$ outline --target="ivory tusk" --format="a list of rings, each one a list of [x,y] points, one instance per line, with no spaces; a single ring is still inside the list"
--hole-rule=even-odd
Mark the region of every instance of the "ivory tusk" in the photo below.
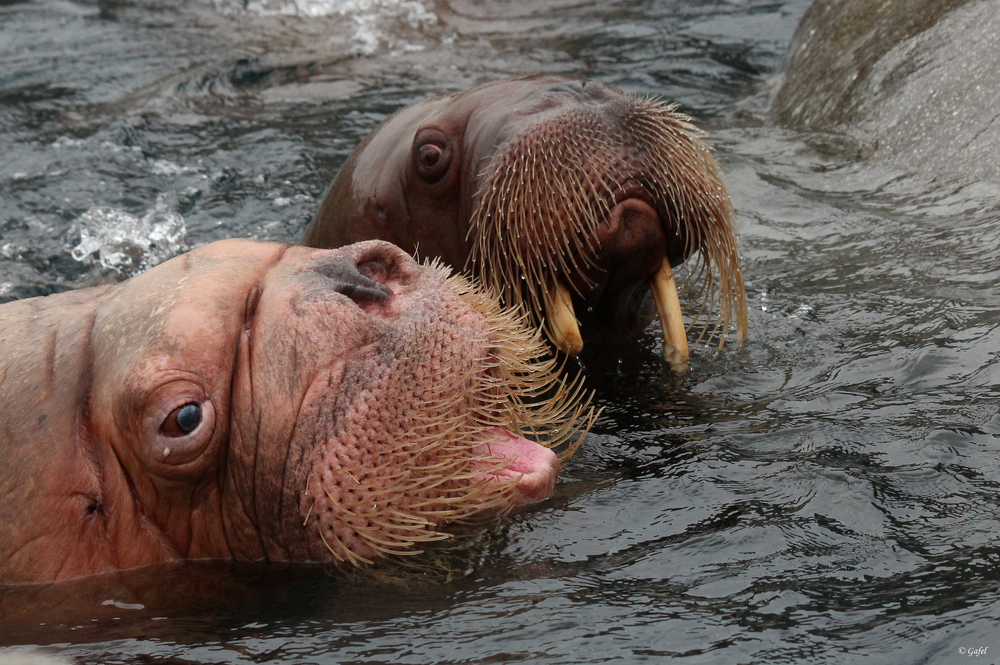
[[[664,358],[675,372],[682,373],[687,372],[689,352],[677,289],[669,261],[665,258],[662,267],[650,281],[650,286],[660,319],[664,337],[663,346]]]
[[[549,288],[544,295],[544,303],[546,312],[547,332],[550,339],[557,348],[571,356],[576,356],[582,351],[583,342],[568,289],[561,282],[556,281],[553,287]]]

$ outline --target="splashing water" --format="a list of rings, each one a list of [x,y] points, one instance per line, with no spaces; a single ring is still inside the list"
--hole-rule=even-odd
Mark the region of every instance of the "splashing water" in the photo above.
[[[395,15],[408,21],[414,27],[418,27],[419,22],[436,19],[435,15],[422,4],[414,0],[253,0],[244,5],[248,11],[261,14],[295,15],[305,17],[313,17],[337,15],[343,16],[382,13]]]
[[[413,50],[415,46],[397,44],[385,26],[395,23],[403,24],[414,30],[428,28],[438,22],[438,16],[417,0],[251,0],[242,5],[243,11],[264,16],[296,16],[304,18],[315,18],[331,16],[340,16],[352,22],[351,39],[354,43],[353,52],[358,55],[374,55],[384,47],[390,50],[401,47],[405,50]],[[225,0],[217,0],[216,5],[220,11],[226,12]]]
[[[181,215],[169,209],[164,196],[160,194],[155,205],[140,219],[126,212],[111,207],[92,207],[73,222],[80,230],[80,241],[71,251],[71,256],[78,261],[92,261],[95,253],[102,268],[114,270],[124,277],[135,275],[185,250],[183,240],[186,231],[184,221]]]

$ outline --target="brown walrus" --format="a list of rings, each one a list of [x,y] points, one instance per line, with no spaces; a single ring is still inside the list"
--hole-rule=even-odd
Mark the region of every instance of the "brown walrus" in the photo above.
[[[378,237],[419,255],[437,257],[483,279],[512,304],[524,302],[546,325],[547,333],[556,346],[573,355],[582,350],[583,340],[614,337],[633,333],[647,325],[653,314],[647,295],[651,290],[664,327],[664,354],[679,370],[687,366],[687,341],[672,270],[697,252],[701,261],[690,272],[703,301],[718,302],[722,333],[735,321],[740,342],[747,330],[745,295],[733,227],[734,213],[716,164],[687,117],[676,113],[671,105],[636,97],[600,83],[553,76],[540,76],[489,83],[465,92],[422,100],[391,115],[356,148],[332,184],[304,238],[308,246],[333,247]]]
[[[0,305],[0,582],[51,581],[188,558],[320,562],[354,565],[385,555],[414,553],[422,543],[448,537],[439,527],[446,523],[548,497],[561,462],[550,447],[572,449],[588,422],[578,386],[558,379],[540,336],[461,277],[447,278],[443,267],[421,266],[388,242],[366,242],[331,251],[237,240],[212,243],[122,283]],[[548,448],[521,437],[530,433]]]

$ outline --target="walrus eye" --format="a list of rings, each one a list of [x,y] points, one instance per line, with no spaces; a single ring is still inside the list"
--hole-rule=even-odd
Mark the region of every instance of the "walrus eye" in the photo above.
[[[433,144],[426,144],[419,147],[417,158],[423,169],[432,169],[437,166],[443,155],[443,151],[440,147]]]
[[[202,418],[202,410],[200,405],[194,402],[190,402],[175,409],[168,415],[161,426],[160,431],[164,436],[173,437],[182,437],[187,435],[194,431],[201,424]]]
[[[423,180],[431,184],[440,180],[449,170],[451,159],[451,151],[448,140],[445,134],[438,130],[428,129],[418,133],[414,141],[414,156],[416,169]]]

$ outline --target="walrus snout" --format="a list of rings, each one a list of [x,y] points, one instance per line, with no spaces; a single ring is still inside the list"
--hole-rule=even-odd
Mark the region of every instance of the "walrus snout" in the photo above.
[[[595,229],[595,239],[600,248],[602,256],[609,258],[608,264],[620,270],[627,270],[642,279],[648,279],[658,270],[667,251],[667,244],[665,230],[659,214],[650,204],[639,198],[628,198],[614,205],[606,220]],[[671,262],[675,264],[683,261],[683,254],[678,254]]]
[[[606,220],[595,229],[595,239],[601,250],[602,264],[608,267],[593,277],[597,288],[590,289],[591,299],[580,298],[582,307],[576,308],[581,325],[585,327],[599,321],[611,321],[622,331],[630,326],[642,328],[651,320],[652,314],[646,306],[646,294],[651,293],[664,336],[663,349],[664,357],[677,372],[687,371],[689,353],[681,307],[673,277],[673,268],[684,262],[683,243],[676,240],[680,232],[663,221],[668,218],[642,197],[629,197],[618,202],[610,211]]]
[[[326,252],[312,262],[306,272],[319,277],[317,286],[323,294],[338,293],[348,298],[362,309],[371,314],[379,309],[383,309],[397,296],[409,291],[412,284],[419,279],[419,265],[408,255],[390,242],[370,241],[331,252]]]
[[[393,295],[392,289],[385,285],[360,272],[358,264],[351,258],[340,255],[335,255],[320,261],[314,270],[329,281],[331,289],[346,296],[360,305],[372,302],[384,302]]]
[[[733,212],[715,165],[693,127],[670,106],[630,96],[614,89],[595,85],[572,90],[555,83],[530,107],[534,113],[504,130],[511,135],[493,155],[488,167],[482,167],[481,195],[470,219],[470,236],[474,241],[469,264],[483,271],[482,276],[512,302],[527,302],[555,346],[571,356],[581,352],[584,339],[612,339],[637,333],[650,321],[654,303],[664,329],[664,356],[676,371],[686,371],[688,350],[685,325],[672,269],[697,254],[702,264],[691,272],[706,283],[703,298],[718,278],[721,297],[720,324],[736,318],[739,338],[743,338],[743,290],[732,227]],[[537,104],[550,99],[550,108]]]

